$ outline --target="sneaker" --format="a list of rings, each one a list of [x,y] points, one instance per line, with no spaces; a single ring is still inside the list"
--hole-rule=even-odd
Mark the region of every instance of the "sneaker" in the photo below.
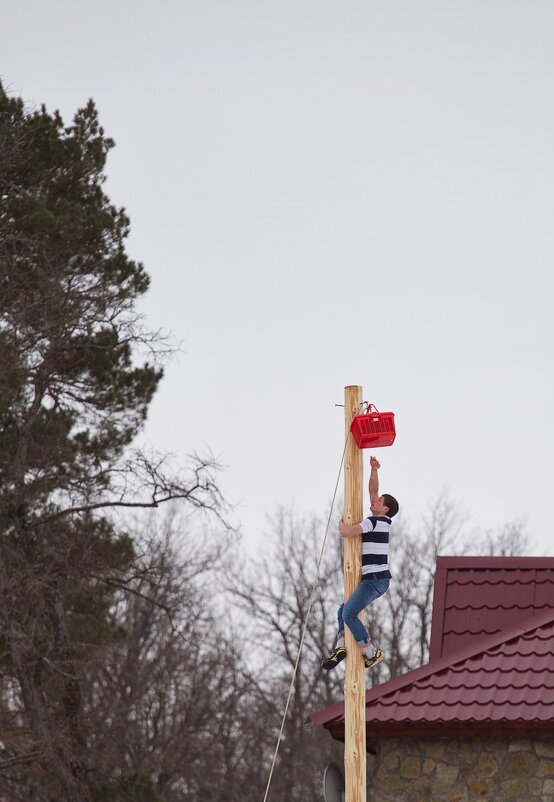
[[[370,668],[374,666],[382,660],[384,656],[384,652],[379,649],[375,648],[374,649],[372,657],[367,656],[364,652],[363,656],[364,662],[366,668]]]
[[[329,657],[325,658],[321,663],[321,668],[325,670],[330,670],[336,667],[341,661],[345,659],[347,653],[344,646],[340,646],[332,650]]]

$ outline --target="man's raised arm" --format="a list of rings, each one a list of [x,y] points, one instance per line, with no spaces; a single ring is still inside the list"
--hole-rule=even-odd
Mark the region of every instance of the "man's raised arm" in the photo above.
[[[370,502],[373,503],[379,498],[379,484],[378,471],[380,467],[380,463],[375,457],[371,456],[370,459],[371,473],[370,471],[369,488]]]

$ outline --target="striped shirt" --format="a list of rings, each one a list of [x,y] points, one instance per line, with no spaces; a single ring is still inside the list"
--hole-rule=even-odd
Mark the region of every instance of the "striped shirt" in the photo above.
[[[371,577],[380,578],[391,578],[388,559],[389,543],[389,533],[392,520],[386,516],[371,516],[364,519],[360,522],[362,530],[362,579]]]

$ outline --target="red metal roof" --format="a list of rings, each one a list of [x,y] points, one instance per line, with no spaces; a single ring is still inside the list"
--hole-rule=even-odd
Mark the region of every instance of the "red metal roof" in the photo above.
[[[554,734],[554,558],[439,558],[435,588],[433,622],[434,651],[428,664],[369,690],[366,695],[367,736],[430,735]],[[338,739],[344,738],[344,706],[342,702],[315,713],[311,717],[316,724],[322,724]]]
[[[516,557],[438,557],[436,566],[430,650],[430,660],[453,653],[466,645],[468,640],[493,634],[513,624],[533,617],[539,612],[554,608],[554,558]]]
[[[554,611],[548,611],[529,620],[528,624],[516,624],[501,633],[483,638],[450,656],[437,659],[424,666],[369,690],[366,695],[366,718],[368,735],[458,735],[503,733],[508,734],[554,734]],[[342,702],[315,713],[311,717],[316,724],[323,724],[338,739],[344,738],[344,706]]]

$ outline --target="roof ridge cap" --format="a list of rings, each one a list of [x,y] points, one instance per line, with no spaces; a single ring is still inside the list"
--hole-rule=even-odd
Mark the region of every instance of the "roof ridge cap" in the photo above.
[[[474,568],[479,567],[483,568],[500,569],[504,568],[525,569],[550,568],[554,569],[554,557],[542,556],[544,557],[530,556],[490,556],[468,555],[464,556],[450,555],[438,555],[436,559],[436,565],[442,567],[454,569],[459,568]]]

